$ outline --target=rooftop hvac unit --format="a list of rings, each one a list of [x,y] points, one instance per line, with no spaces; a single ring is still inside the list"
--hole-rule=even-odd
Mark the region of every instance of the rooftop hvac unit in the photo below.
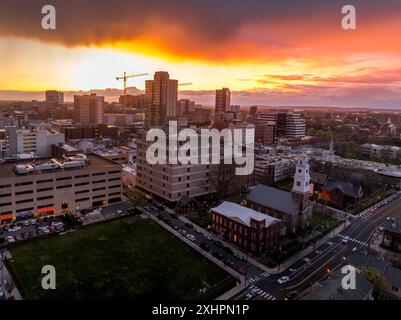
[[[65,169],[80,168],[84,166],[84,164],[80,161],[69,161],[71,162],[66,162],[63,164],[63,168]]]

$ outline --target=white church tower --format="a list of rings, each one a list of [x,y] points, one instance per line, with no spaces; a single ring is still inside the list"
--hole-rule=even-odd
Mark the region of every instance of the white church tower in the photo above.
[[[307,204],[309,198],[310,188],[310,167],[308,162],[308,158],[304,153],[297,161],[296,169],[294,177],[294,183],[292,191],[293,199],[301,202],[301,209],[305,208]]]

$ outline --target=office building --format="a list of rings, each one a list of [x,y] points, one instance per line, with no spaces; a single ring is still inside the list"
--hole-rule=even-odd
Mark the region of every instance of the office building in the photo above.
[[[5,127],[5,142],[2,150],[3,156],[8,157],[17,156],[20,154],[31,154],[37,157],[48,157],[52,155],[52,146],[55,145],[64,144],[65,140],[65,135],[53,130],[36,130],[18,129],[15,127]]]
[[[83,124],[99,124],[103,123],[104,103],[104,97],[95,95],[97,94],[92,93],[94,94],[78,96],[74,96],[74,106],[75,122]]]
[[[301,139],[305,137],[306,129],[306,125],[305,121],[302,117],[302,112],[299,110],[278,110],[274,109],[276,110],[271,110],[258,114],[257,119],[259,123],[271,124],[273,123],[275,127],[277,138],[284,138],[292,140],[296,140]]]
[[[146,107],[145,118],[145,127],[164,126],[171,119],[177,118],[177,104],[178,84],[178,80],[171,80],[168,72],[159,71],[155,73],[154,80],[147,80],[145,84]]]

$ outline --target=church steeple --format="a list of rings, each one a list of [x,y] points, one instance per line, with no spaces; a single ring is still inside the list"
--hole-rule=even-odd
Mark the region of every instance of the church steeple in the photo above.
[[[298,200],[301,204],[302,210],[306,205],[309,198],[310,186],[310,167],[308,161],[308,157],[303,153],[299,159],[298,159],[296,167],[296,171],[294,177],[294,184],[292,190],[293,199]]]
[[[330,163],[334,162],[334,156],[335,158],[334,151],[334,145],[333,136],[331,139],[329,150],[327,156],[327,162],[332,162]]]

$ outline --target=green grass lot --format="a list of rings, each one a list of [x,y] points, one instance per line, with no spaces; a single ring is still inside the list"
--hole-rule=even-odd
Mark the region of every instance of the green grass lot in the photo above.
[[[9,263],[19,288],[26,299],[157,299],[212,299],[227,291],[235,285],[235,279],[151,220],[139,220],[131,223],[118,220],[84,228],[76,232],[68,233],[62,236],[54,235],[44,239],[39,239],[24,243],[17,244],[10,249],[13,259]],[[44,265],[53,265],[56,269],[57,290],[42,290],[41,285],[41,270]],[[198,290],[205,287],[209,290],[204,294],[200,294]]]

